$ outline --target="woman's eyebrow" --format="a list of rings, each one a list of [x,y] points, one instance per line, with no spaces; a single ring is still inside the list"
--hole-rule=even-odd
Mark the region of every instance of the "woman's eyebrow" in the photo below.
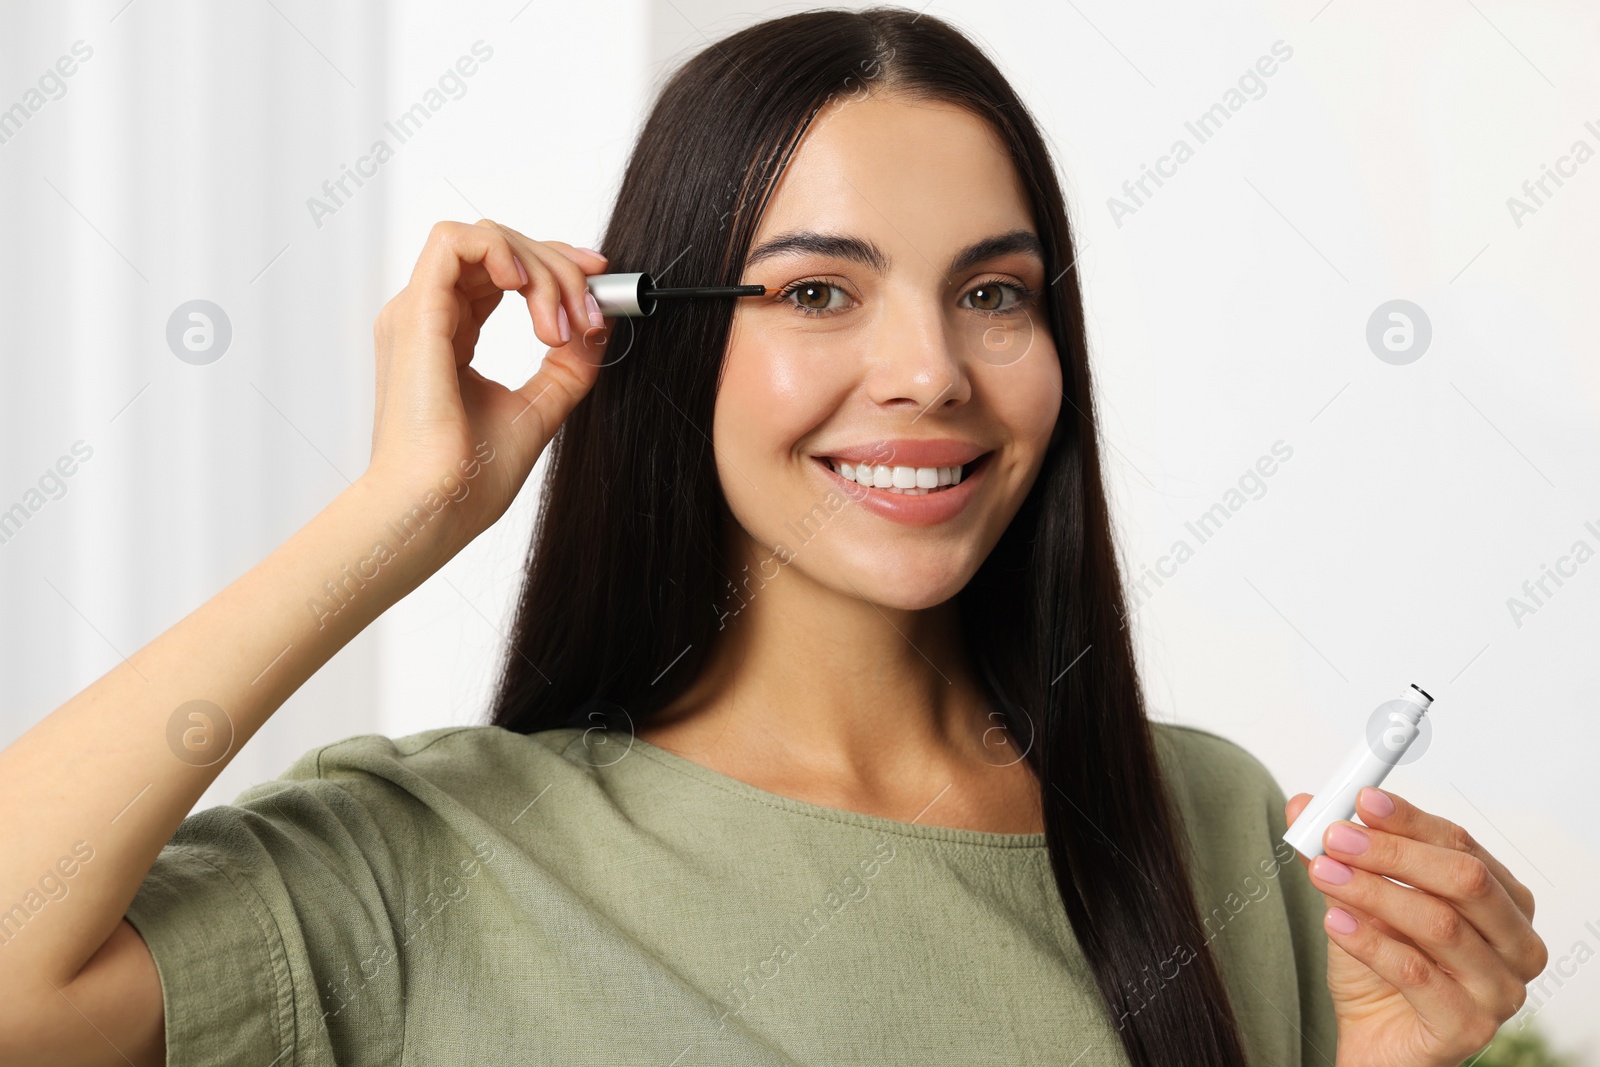
[[[947,275],[958,274],[986,260],[1009,254],[1023,254],[1033,256],[1043,262],[1045,258],[1044,249],[1040,240],[1033,232],[1026,230],[1014,230],[1006,233],[985,238],[966,247],[955,255],[946,271]]]
[[[812,231],[791,231],[770,239],[753,250],[746,259],[746,270],[766,260],[786,255],[809,254],[858,262],[880,274],[887,273],[891,259],[872,241],[848,235],[828,234]],[[1016,253],[1032,255],[1044,261],[1044,249],[1038,237],[1029,230],[1015,230],[981,239],[956,253],[946,271],[947,275],[957,274],[981,262],[1002,255]]]
[[[813,231],[791,231],[770,239],[753,250],[746,259],[746,270],[768,259],[797,254],[810,254],[831,258],[853,260],[881,274],[887,271],[890,261],[888,256],[871,241],[853,236],[821,233]]]

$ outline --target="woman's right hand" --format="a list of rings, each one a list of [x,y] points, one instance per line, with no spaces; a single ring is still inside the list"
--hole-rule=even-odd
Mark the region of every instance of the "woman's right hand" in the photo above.
[[[151,951],[125,914],[172,834],[230,760],[289,696],[379,614],[504,512],[559,425],[595,382],[609,330],[589,327],[586,275],[605,270],[604,257],[560,243],[535,242],[486,220],[478,224],[442,223],[434,228],[405,289],[385,306],[376,323],[377,395],[372,457],[368,472],[256,565],[0,750],[0,907],[34,894],[72,842],[92,845],[93,862],[72,876],[71,902],[33,916],[17,937],[15,907],[0,935],[0,1063],[158,1064],[165,1061],[164,994]],[[538,338],[551,347],[537,373],[515,391],[486,379],[470,366],[480,327],[508,289],[523,294]],[[421,524],[430,550],[399,553],[409,562],[377,569],[373,542]],[[199,747],[190,743],[198,703],[209,726]],[[571,340],[562,338],[563,308]]]
[[[442,533],[445,553],[453,554],[503,515],[564,418],[594,385],[610,332],[586,286],[586,276],[603,272],[607,262],[601,254],[560,242],[536,241],[486,218],[475,224],[442,221],[433,227],[406,287],[385,305],[375,322],[376,386],[372,457],[363,481],[382,487],[383,496],[417,504]],[[550,346],[537,373],[513,390],[483,376],[470,365],[481,329],[508,289],[523,296],[538,340]]]

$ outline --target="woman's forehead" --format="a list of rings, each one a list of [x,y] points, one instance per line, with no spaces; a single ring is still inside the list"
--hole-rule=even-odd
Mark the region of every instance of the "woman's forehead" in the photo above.
[[[922,255],[937,263],[978,236],[1031,227],[1032,213],[1009,152],[990,124],[958,106],[883,94],[836,103],[819,115],[792,157],[769,201],[751,248],[757,247],[779,234],[804,231],[848,235],[869,240],[894,258]]]

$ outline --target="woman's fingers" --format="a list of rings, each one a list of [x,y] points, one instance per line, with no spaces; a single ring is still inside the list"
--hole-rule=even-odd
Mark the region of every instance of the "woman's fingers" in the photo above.
[[[1362,789],[1357,805],[1365,826],[1347,820],[1332,824],[1322,836],[1326,853],[1307,863],[1313,883],[1334,905],[1324,916],[1324,927],[1332,943],[1390,984],[1418,1013],[1420,1023],[1447,1047],[1482,1048],[1527,999],[1527,983],[1542,971],[1548,958],[1543,942],[1531,928],[1532,894],[1460,827],[1379,789]],[[1303,793],[1285,805],[1290,822],[1302,813],[1311,798]]]
[[[1378,917],[1361,911],[1352,905],[1348,910],[1362,921],[1372,923],[1382,933],[1405,944],[1412,944],[1409,938],[1398,930]],[[1287,801],[1285,810],[1287,823],[1291,826],[1313,799],[1313,795],[1308,793],[1299,793]],[[1311,862],[1296,851],[1296,857],[1304,869],[1310,870]]]
[[[419,299],[431,297],[439,303],[421,303],[420,310],[447,310],[442,299],[459,288],[472,300],[498,290],[517,290],[527,284],[510,243],[492,228],[445,221],[434,225],[414,268],[409,288]]]
[[[1482,862],[1528,920],[1534,915],[1534,895],[1495,857],[1485,849],[1460,825],[1416,807],[1396,794],[1379,789],[1363,789],[1358,799],[1358,811],[1367,825],[1422,842],[1462,852]]]
[[[538,242],[487,218],[476,223],[440,222],[432,228],[406,287],[383,307],[374,326],[378,384],[374,431],[374,466],[382,455],[384,469],[407,473],[413,465],[405,451],[421,442],[450,451],[486,402],[504,410],[506,422],[514,422],[547,387],[560,387],[538,401],[541,416],[509,426],[508,431],[537,454],[573,405],[587,392],[603,359],[591,347],[604,345],[607,333],[594,305],[599,330],[592,329],[586,273],[604,270],[605,256],[559,242]],[[552,350],[540,372],[521,390],[506,390],[477,376],[470,367],[483,325],[509,289],[522,293],[538,339]],[[594,342],[571,345],[577,351],[555,356],[589,332]],[[405,415],[391,421],[391,408]]]
[[[1301,792],[1288,799],[1286,806],[1286,818],[1288,823],[1292,825],[1299,815],[1313,798],[1312,794]]]
[[[382,339],[384,319],[408,318],[428,324],[429,332],[449,339],[457,368],[469,364],[481,326],[509,289],[523,293],[538,339],[551,348],[560,347],[595,324],[599,312],[587,290],[587,267],[597,273],[604,269],[605,257],[559,242],[537,242],[493,220],[483,219],[476,223],[440,222],[434,226],[413,271],[411,283],[381,315],[377,331]],[[386,378],[387,368],[380,368],[380,380]]]
[[[511,229],[489,219],[480,219],[474,226],[499,238],[509,250],[521,277],[520,283],[515,287],[521,294],[528,309],[536,337],[547,346],[557,347],[568,342],[571,337],[566,315],[561,309],[561,287],[558,280],[528,241]]]
[[[599,328],[590,327],[588,273],[604,270],[605,256],[563,244],[534,241],[489,219],[477,223],[441,222],[433,227],[405,288],[384,306],[374,326],[377,379],[372,457],[366,477],[407,494],[431,490],[441,471],[469,473],[493,462],[493,472],[453,508],[441,549],[456,550],[501,516],[561,423],[595,383],[609,335],[602,317]],[[482,376],[472,365],[482,327],[510,289],[522,294],[537,336],[549,349],[537,374],[515,391]]]
[[[1526,981],[1520,981],[1496,952],[1452,904],[1420,889],[1403,886],[1380,875],[1345,864],[1327,854],[1312,861],[1310,867],[1314,884],[1326,895],[1351,906],[1347,911],[1377,917],[1443,968],[1444,972],[1467,990],[1475,1002],[1504,1019],[1517,1010],[1526,996]]]
[[[1408,822],[1402,821],[1398,802],[1393,817],[1373,816],[1374,822],[1405,825],[1446,845],[1418,839],[1372,825],[1363,828],[1351,822],[1333,823],[1323,837],[1329,856],[1349,866],[1401,881],[1445,902],[1484,939],[1509,971],[1524,984],[1538,976],[1547,961],[1542,941],[1533,930],[1526,912],[1517,904],[1486,859],[1487,855],[1460,827],[1407,805],[1413,813]]]
[[[1325,917],[1324,926],[1330,938],[1344,951],[1365,965],[1396,989],[1415,1010],[1427,1026],[1445,1040],[1458,1039],[1471,1048],[1479,1048],[1491,1040],[1499,1022],[1479,1009],[1465,989],[1426,954],[1415,947],[1402,944],[1336,906]]]
[[[539,337],[551,347],[560,347],[591,328],[603,325],[597,306],[588,293],[587,276],[604,270],[604,258],[558,242],[537,242],[506,226],[484,219],[478,225],[495,229],[505,237],[528,272],[533,285],[523,289],[530,312],[536,322],[554,322],[556,336],[552,339],[536,329]],[[585,264],[592,266],[592,270],[585,270]]]
[[[561,242],[545,241],[536,243],[535,248],[542,261],[556,276],[560,282],[563,307],[568,312],[572,335],[581,337],[588,329],[604,327],[604,320],[597,303],[587,289],[589,275],[604,272],[607,262],[605,256]],[[527,241],[525,237],[512,231],[516,239]],[[557,254],[551,254],[553,248]]]
[[[456,370],[471,353],[471,345],[461,348],[462,334],[474,337],[479,324],[473,302],[496,299],[499,292],[521,288],[524,274],[504,235],[458,222],[435,223],[414,267],[409,284],[380,310],[374,329],[378,366],[378,397],[375,423],[382,424],[392,378],[401,396],[439,398],[455,395]],[[443,365],[442,354],[448,350],[453,365]]]
[[[591,389],[605,360],[605,346],[609,336],[609,327],[588,329],[568,344],[548,351],[536,373],[512,393],[522,406],[510,420],[510,427],[523,447],[533,455],[544,448],[565,418]]]
[[[506,291],[496,289],[486,296],[474,300],[461,293],[459,298],[462,308],[463,317],[454,337],[455,363],[458,369],[467,367],[474,355],[483,324],[503,299]]]
[[[561,250],[564,255],[586,268],[593,268],[588,270],[590,274],[602,272],[608,264],[608,260],[605,255],[594,250],[571,245],[565,242],[550,240],[543,243]]]

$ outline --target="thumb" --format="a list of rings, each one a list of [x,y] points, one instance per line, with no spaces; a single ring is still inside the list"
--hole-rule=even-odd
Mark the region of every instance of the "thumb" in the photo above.
[[[1288,800],[1285,807],[1286,822],[1291,827],[1297,819],[1309,804],[1313,798],[1312,794],[1302,792],[1295,795]],[[1304,868],[1309,868],[1310,862],[1296,850],[1296,857]]]
[[[1287,801],[1285,809],[1287,822],[1290,826],[1295,822],[1300,814],[1313,798],[1312,794],[1302,792],[1295,795]]]
[[[548,349],[538,371],[511,394],[518,400],[519,413],[511,419],[510,429],[520,452],[534,458],[547,446],[562,422],[593,387],[603,365],[614,360],[607,355],[613,325],[608,321],[604,326],[590,327],[563,346]]]

